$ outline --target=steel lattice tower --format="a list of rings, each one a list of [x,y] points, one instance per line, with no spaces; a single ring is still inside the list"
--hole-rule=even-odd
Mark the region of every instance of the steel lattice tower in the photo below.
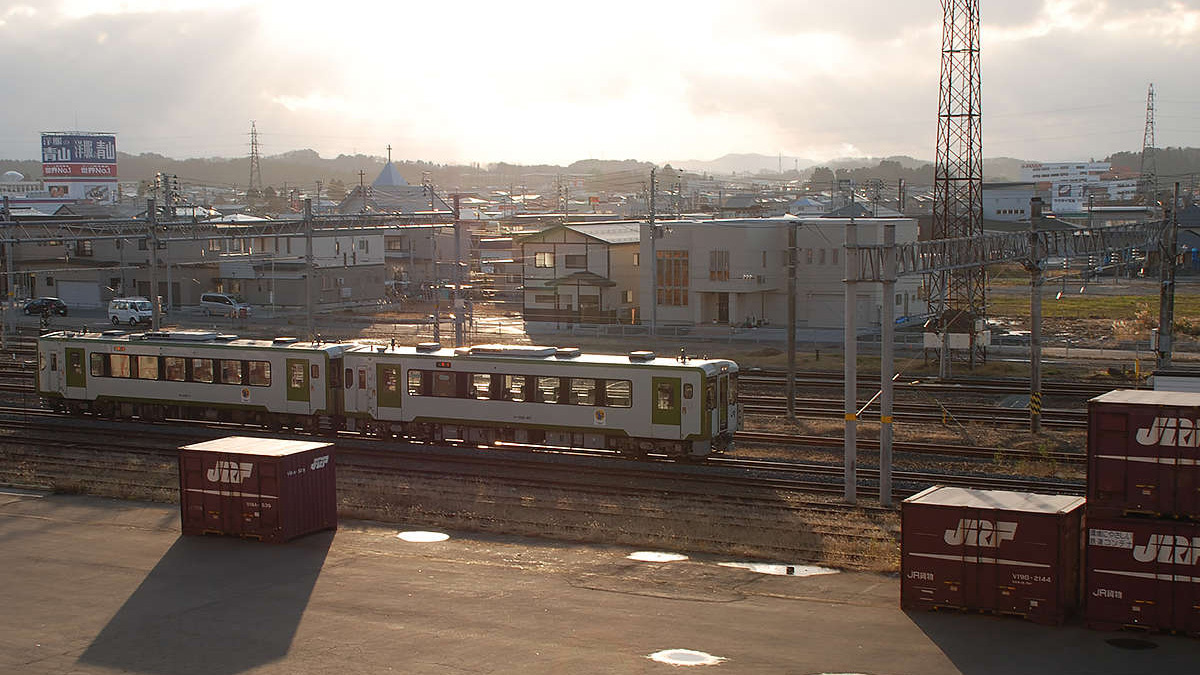
[[[1139,191],[1148,206],[1156,201],[1157,184],[1155,150],[1155,123],[1154,118],[1155,96],[1153,83],[1150,83],[1147,96],[1145,128],[1140,170]]]
[[[251,124],[250,139],[250,174],[249,179],[248,192],[257,191],[261,193],[263,186],[262,182],[258,139],[255,121],[252,120]]]
[[[979,33],[979,0],[942,0],[944,16],[935,171],[932,239],[974,238],[982,233],[982,192],[983,166],[981,120],[981,91]],[[975,333],[975,320],[985,317],[986,272],[982,267],[933,273],[929,279],[930,306],[940,333]],[[983,354],[983,347],[972,339],[973,347],[967,357],[972,363]],[[949,358],[942,358],[942,374],[948,375]]]

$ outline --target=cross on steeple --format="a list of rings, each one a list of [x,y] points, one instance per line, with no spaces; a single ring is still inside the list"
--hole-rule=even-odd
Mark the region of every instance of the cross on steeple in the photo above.
[[[392,148],[390,144],[387,145],[388,159],[388,163],[392,162],[391,161],[391,152]]]

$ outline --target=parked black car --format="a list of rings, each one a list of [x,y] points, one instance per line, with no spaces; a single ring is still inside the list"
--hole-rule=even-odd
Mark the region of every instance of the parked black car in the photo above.
[[[67,316],[68,312],[67,305],[61,299],[50,297],[42,297],[30,300],[24,305],[23,310],[24,314],[28,315],[41,314],[45,311],[62,316]]]

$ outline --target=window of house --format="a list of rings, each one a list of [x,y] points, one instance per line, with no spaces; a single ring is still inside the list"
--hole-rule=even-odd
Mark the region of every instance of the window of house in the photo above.
[[[542,304],[555,304],[557,296],[552,294],[535,294],[534,299],[535,303]]]
[[[656,301],[658,305],[672,306],[688,306],[689,297],[689,267],[688,250],[657,250]]]
[[[709,272],[711,281],[729,281],[729,265],[730,259],[728,250],[714,250],[710,252],[710,268]]]
[[[543,251],[535,253],[535,267],[540,268],[554,268],[554,256],[553,252]]]
[[[622,293],[622,302],[628,304],[634,302],[634,294],[633,290],[623,290]]]
[[[822,265],[826,263],[826,249],[820,248],[818,256],[818,264]]]
[[[836,265],[839,261],[839,249],[833,248],[835,249],[831,249],[831,263]]]
[[[587,265],[587,258],[586,254],[567,254],[564,259],[564,267],[571,269],[586,269]]]
[[[632,265],[636,267],[640,265],[640,253],[634,252],[632,255]]]

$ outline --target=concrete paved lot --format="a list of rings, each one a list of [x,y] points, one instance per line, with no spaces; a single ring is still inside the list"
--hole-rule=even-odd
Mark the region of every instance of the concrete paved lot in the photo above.
[[[652,564],[626,559],[631,549],[568,546],[539,541],[452,536],[440,543],[409,543],[394,536],[403,529],[363,522],[343,523],[342,529],[275,546],[226,538],[180,538],[175,507],[72,496],[43,496],[0,491],[0,673],[109,673],[213,674],[240,673],[667,673],[681,668],[654,662],[647,655],[666,649],[695,649],[726,659],[717,665],[682,669],[748,673],[993,674],[1194,672],[1200,657],[1200,641],[1153,635],[1154,649],[1136,651],[1113,647],[1105,639],[1144,636],[1097,633],[1075,626],[1048,628],[1013,619],[951,614],[906,614],[897,607],[898,579],[875,575],[772,576],[718,565],[719,558]]]

